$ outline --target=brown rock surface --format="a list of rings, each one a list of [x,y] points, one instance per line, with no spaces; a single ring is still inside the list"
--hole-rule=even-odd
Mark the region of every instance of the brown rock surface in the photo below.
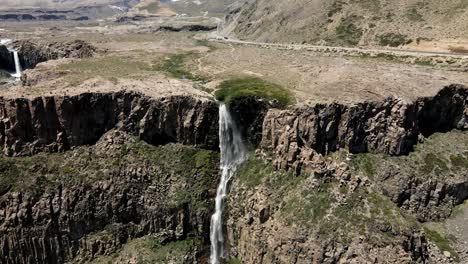
[[[56,97],[41,97],[34,99],[0,99],[0,141],[4,154],[10,156],[29,155],[43,151],[63,151],[75,146],[95,143],[106,131],[119,127],[153,144],[163,144],[174,142],[217,149],[218,145],[217,133],[218,129],[217,119],[217,103],[210,101],[202,101],[189,97],[179,96],[154,99],[135,93],[118,92],[104,94],[94,93],[83,94],[75,96]]]

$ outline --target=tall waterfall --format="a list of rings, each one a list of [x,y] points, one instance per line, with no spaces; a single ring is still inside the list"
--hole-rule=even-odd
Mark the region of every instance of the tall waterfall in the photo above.
[[[228,111],[227,107],[222,103],[219,108],[219,133],[221,156],[220,164],[221,178],[217,191],[215,207],[215,211],[211,219],[210,237],[211,241],[211,253],[210,260],[211,264],[220,264],[220,259],[225,257],[223,226],[223,213],[225,201],[228,191],[228,184],[230,180],[236,172],[239,167],[247,158],[247,151],[242,141],[240,133]]]
[[[12,75],[13,77],[20,78],[21,76],[21,71],[22,71],[19,57],[18,52],[15,50],[11,50],[11,53],[12,51],[14,57],[15,67],[16,73]]]

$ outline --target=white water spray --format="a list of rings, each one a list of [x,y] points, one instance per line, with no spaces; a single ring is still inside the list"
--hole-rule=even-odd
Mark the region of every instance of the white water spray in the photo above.
[[[225,257],[223,226],[223,213],[225,201],[228,191],[228,184],[230,180],[236,172],[239,167],[247,158],[247,152],[241,138],[241,135],[227,109],[225,105],[221,103],[219,110],[219,133],[221,157],[220,163],[221,179],[217,191],[215,206],[215,212],[212,216],[211,221],[210,233],[211,245],[211,253],[210,260],[211,264],[220,264],[220,259]]]
[[[16,73],[12,75],[13,77],[20,78],[21,76],[21,71],[22,71],[19,57],[18,52],[15,50],[11,50],[12,54],[13,52],[15,67]]]

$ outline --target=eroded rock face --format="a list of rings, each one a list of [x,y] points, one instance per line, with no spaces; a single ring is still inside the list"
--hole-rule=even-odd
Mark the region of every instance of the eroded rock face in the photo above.
[[[185,263],[196,263],[201,255],[206,255],[209,248],[209,234],[211,210],[218,178],[218,166],[219,156],[216,152],[175,144],[157,147],[151,146],[121,131],[110,131],[93,147],[82,147],[66,153],[35,158],[31,168],[23,167],[30,157],[17,159],[15,163],[9,163],[7,159],[1,158],[2,174],[11,169],[23,168],[20,175],[12,175],[11,183],[14,187],[3,193],[0,202],[0,263],[7,263],[84,263],[103,255],[111,255],[130,239],[151,235],[162,244],[173,241],[183,240],[190,236],[196,237],[202,241],[200,247],[186,253]]]
[[[18,52],[22,66],[25,68],[33,68],[39,63],[51,60],[63,58],[88,58],[93,56],[97,50],[95,47],[86,42],[81,40],[77,40],[66,42],[52,42],[52,43],[40,41],[23,40],[14,42],[13,46]]]
[[[419,134],[429,135],[435,132],[442,132],[454,129],[468,129],[468,89],[460,85],[453,85],[445,88],[436,96],[432,98],[423,98],[411,104],[405,103],[399,99],[389,98],[381,102],[366,102],[350,106],[337,104],[319,105],[283,110],[271,110],[267,113],[263,125],[262,148],[274,152],[276,156],[275,164],[277,168],[288,170],[292,168],[299,173],[303,170],[307,170],[307,161],[310,157],[310,151],[325,154],[346,147],[352,153],[380,153],[392,155],[403,155],[409,153],[417,142]]]
[[[103,94],[92,93],[66,97],[42,97],[31,100],[21,98],[0,100],[0,144],[5,155],[10,156],[29,155],[44,151],[53,152],[67,150],[75,146],[93,144],[106,132],[114,128],[118,127],[151,143],[157,145],[175,142],[212,149],[218,149],[218,107],[216,103],[211,101],[205,101],[183,96],[154,99],[135,93],[118,92]]]

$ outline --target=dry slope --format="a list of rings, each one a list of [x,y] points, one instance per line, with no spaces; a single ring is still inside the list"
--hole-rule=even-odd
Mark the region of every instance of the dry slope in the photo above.
[[[263,0],[249,0],[244,3],[232,7],[228,16],[228,21],[234,29],[232,33],[241,38],[272,42],[301,43],[317,43],[324,42],[335,45],[371,45],[396,46],[410,42],[418,42],[422,40],[468,40],[468,2],[464,0],[392,0],[294,0],[275,1]]]

